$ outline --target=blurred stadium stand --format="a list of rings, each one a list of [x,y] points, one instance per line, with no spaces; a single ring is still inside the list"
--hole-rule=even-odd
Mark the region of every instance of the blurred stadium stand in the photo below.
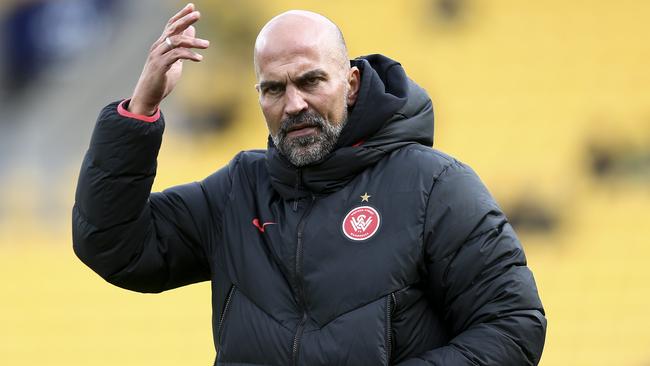
[[[424,0],[381,2],[212,0],[195,2],[205,17],[197,27],[200,35],[213,41],[202,65],[188,64],[182,83],[163,108],[169,123],[160,157],[156,189],[204,178],[242,149],[265,147],[266,128],[257,104],[251,56],[254,36],[266,20],[285,9],[302,8],[324,13],[341,26],[353,56],[380,52],[401,61],[412,78],[430,91],[436,110],[436,146],[473,166],[505,209],[524,243],[549,319],[547,342],[541,365],[650,365],[650,158],[650,47],[650,3],[637,0],[606,1]],[[209,364],[213,358],[209,285],[200,284],[153,296],[126,292],[105,283],[73,257],[69,227],[76,175],[97,113],[104,104],[130,95],[151,42],[156,39],[165,20],[183,3],[172,1],[111,1],[111,8],[94,8],[89,4],[109,2],[49,0],[0,2],[0,27],[6,30],[17,7],[58,4],[68,22],[53,23],[70,43],[69,53],[30,65],[43,71],[29,76],[23,89],[3,80],[0,108],[0,365],[180,365]],[[5,71],[14,50],[4,34],[0,64]],[[78,21],[82,2],[96,22]],[[71,25],[86,29],[80,37]]]

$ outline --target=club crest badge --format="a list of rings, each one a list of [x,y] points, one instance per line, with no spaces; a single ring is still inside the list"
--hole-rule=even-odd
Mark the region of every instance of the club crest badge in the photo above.
[[[354,208],[348,212],[343,221],[342,226],[342,231],[347,238],[354,241],[363,241],[368,239],[375,235],[379,228],[381,219],[377,210],[369,206],[362,206]]]

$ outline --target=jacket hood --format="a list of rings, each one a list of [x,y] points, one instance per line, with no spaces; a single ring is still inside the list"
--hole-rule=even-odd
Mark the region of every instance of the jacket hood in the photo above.
[[[420,144],[432,147],[434,118],[431,100],[425,91],[407,77],[400,63],[382,55],[376,54],[358,58],[351,61],[351,65],[359,68],[361,75],[361,84],[356,103],[348,111],[348,120],[333,151],[318,162],[301,168],[296,167],[280,154],[269,136],[266,162],[273,187],[286,199],[295,199],[316,194],[327,194],[338,190],[364,169],[377,162],[389,153],[408,144]]]

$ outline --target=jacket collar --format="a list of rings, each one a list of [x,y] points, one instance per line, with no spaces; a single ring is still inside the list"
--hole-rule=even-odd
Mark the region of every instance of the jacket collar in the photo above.
[[[391,133],[388,140],[385,135],[373,144],[373,136],[381,135],[380,131],[389,123],[394,122],[396,114],[399,120],[407,118],[400,111],[407,103],[409,91],[413,86],[399,63],[381,55],[372,55],[351,61],[352,65],[358,67],[361,72],[361,85],[356,104],[349,109],[348,120],[334,150],[320,161],[305,167],[298,168],[291,164],[277,149],[269,136],[266,157],[266,165],[274,188],[286,199],[295,199],[317,194],[327,194],[339,190],[363,170],[377,162],[390,152],[409,143],[414,143],[413,139],[400,137],[399,133]]]

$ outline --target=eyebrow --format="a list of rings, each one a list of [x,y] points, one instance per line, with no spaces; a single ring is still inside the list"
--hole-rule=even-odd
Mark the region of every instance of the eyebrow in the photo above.
[[[259,86],[261,90],[265,90],[272,87],[279,87],[284,86],[285,83],[284,82],[276,81],[262,81],[259,85]]]
[[[327,74],[324,70],[320,69],[315,69],[306,72],[295,79],[296,84],[302,84],[307,80],[313,78],[326,78]],[[285,85],[285,83],[280,81],[268,80],[270,81],[264,81],[260,82],[259,86],[261,90],[264,90],[273,87],[281,87]]]
[[[303,74],[296,78],[296,82],[299,84],[309,79],[314,78],[324,78],[328,75],[327,74],[324,70],[320,69],[315,69],[307,72]]]

